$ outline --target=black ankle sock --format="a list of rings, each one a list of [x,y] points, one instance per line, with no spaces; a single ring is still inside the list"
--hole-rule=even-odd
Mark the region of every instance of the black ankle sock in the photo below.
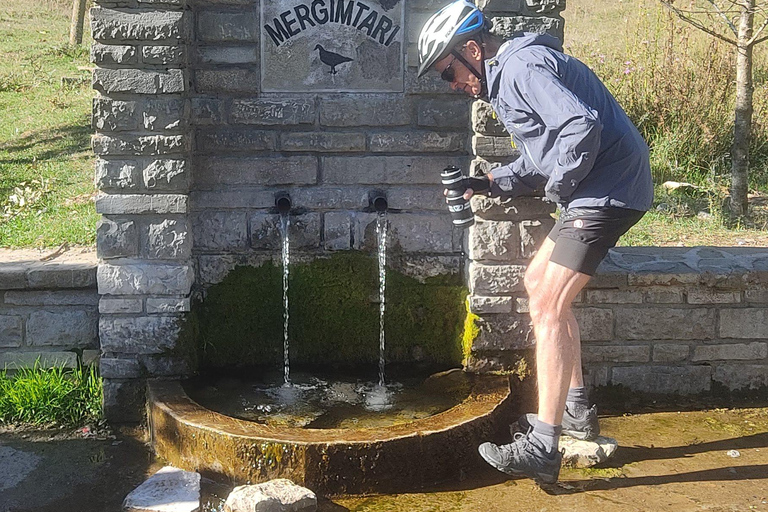
[[[548,424],[537,420],[530,435],[533,437],[533,442],[543,449],[547,454],[549,456],[553,455],[558,449],[559,438],[562,431],[562,427]]]

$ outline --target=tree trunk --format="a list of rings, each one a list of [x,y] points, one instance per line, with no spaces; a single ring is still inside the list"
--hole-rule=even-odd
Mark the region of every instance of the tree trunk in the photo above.
[[[71,45],[82,45],[84,20],[86,7],[86,0],[73,0],[73,7],[70,31],[69,41]]]
[[[748,210],[747,194],[748,188],[749,153],[753,108],[752,60],[753,52],[753,45],[748,45],[747,41],[752,37],[753,29],[755,5],[756,0],[743,0],[741,4],[742,8],[740,19],[737,50],[736,81],[736,96],[734,138],[732,149],[732,162],[730,198],[730,208],[733,215],[740,217],[746,215]]]

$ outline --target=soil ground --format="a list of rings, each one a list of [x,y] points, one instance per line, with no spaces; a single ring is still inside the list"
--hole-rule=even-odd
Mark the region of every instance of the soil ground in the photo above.
[[[529,480],[509,478],[491,469],[468,479],[418,493],[364,497],[337,497],[321,499],[319,512],[477,512],[508,512],[520,510],[570,511],[587,509],[625,511],[673,510],[678,511],[768,511],[768,407],[706,408],[681,398],[679,404],[633,408],[638,414],[607,414],[601,417],[603,434],[618,439],[620,446],[614,459],[598,468],[583,470],[563,469],[558,485],[540,488]],[[0,430],[0,512],[102,512],[119,511],[124,497],[148,476],[164,465],[152,456],[145,443],[145,431],[140,427],[120,427],[113,430],[92,428],[87,433],[80,430],[30,430],[7,428]],[[221,500],[232,487],[204,481],[203,511],[221,510]],[[33,463],[17,468],[26,457],[33,458]]]

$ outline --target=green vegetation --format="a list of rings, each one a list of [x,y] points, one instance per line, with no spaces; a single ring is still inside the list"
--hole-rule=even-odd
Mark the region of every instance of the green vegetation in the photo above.
[[[95,227],[98,217],[91,199],[94,193],[92,155],[90,148],[90,104],[92,95],[88,72],[77,68],[88,65],[89,47],[71,47],[66,44],[71,3],[62,1],[5,0],[0,7],[0,125],[0,247],[43,247],[54,246],[67,242],[72,245],[92,245],[95,241]]]
[[[70,370],[59,368],[44,369],[37,366],[31,369],[19,369],[12,375],[0,371],[0,423],[19,423],[39,425],[57,424],[71,426],[77,426],[87,421],[99,419],[101,415],[101,405],[102,391],[101,380],[95,366]]]
[[[379,338],[379,312],[376,259],[369,255],[349,252],[307,263],[292,264],[290,279],[290,342],[292,363],[319,364],[326,362],[348,365],[378,362]],[[283,311],[281,301],[274,299],[282,296],[282,270],[270,263],[257,268],[240,267],[230,272],[223,282],[210,288],[205,301],[195,306],[193,314],[202,360],[213,367],[283,362]],[[459,275],[430,278],[423,283],[389,268],[387,275],[387,300],[385,320],[387,361],[420,361],[458,365],[462,359],[462,332],[464,327],[466,290]]]
[[[651,147],[652,172],[657,185],[655,205],[661,208],[652,212],[621,241],[623,245],[766,245],[768,238],[764,231],[768,221],[768,212],[764,196],[768,191],[768,61],[768,49],[758,47],[755,56],[754,126],[751,153],[750,186],[753,193],[750,220],[743,225],[731,226],[723,206],[727,196],[730,168],[729,152],[732,140],[735,72],[732,47],[711,38],[674,17],[655,0],[631,0],[617,3],[569,0],[566,12],[566,51],[583,60],[600,76],[641,131]],[[669,180],[691,183],[700,187],[695,194],[669,193],[659,185]]]

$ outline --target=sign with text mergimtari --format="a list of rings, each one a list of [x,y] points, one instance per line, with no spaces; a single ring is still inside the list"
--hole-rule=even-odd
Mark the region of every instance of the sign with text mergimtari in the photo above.
[[[404,0],[287,0],[261,1],[261,90],[266,92],[403,92],[404,74]]]

